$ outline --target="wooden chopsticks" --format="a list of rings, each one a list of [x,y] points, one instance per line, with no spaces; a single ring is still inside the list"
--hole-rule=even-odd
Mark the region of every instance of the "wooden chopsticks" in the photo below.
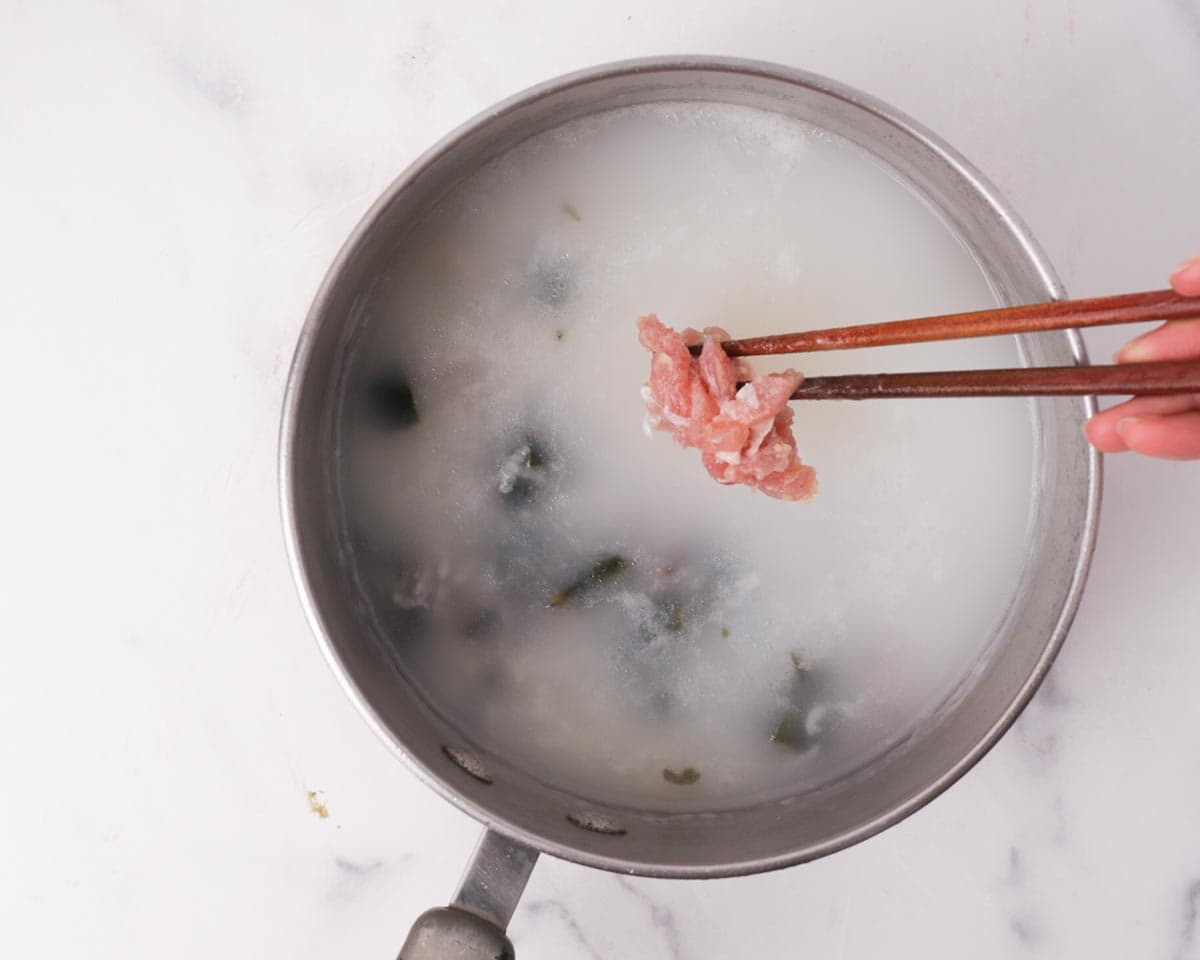
[[[1153,321],[1200,319],[1200,298],[1184,298],[1170,289],[1105,297],[1063,301],[725,341],[721,345],[730,357],[762,356],[893,345]],[[792,400],[996,396],[1048,396],[1120,394],[1153,395],[1200,392],[1200,362],[1163,362],[1096,366],[1047,367],[813,377],[805,379],[792,396]],[[699,344],[690,348],[698,354]]]
[[[1054,301],[1038,304],[758,337],[726,341],[721,345],[730,357],[773,355],[893,345],[1141,322],[1200,318],[1200,298],[1185,298],[1169,289],[1089,299]]]
[[[829,376],[805,378],[790,399],[864,399],[999,396],[1156,395],[1200,392],[1200,362],[1150,362],[1131,364],[1095,366],[1039,367],[933,372]]]

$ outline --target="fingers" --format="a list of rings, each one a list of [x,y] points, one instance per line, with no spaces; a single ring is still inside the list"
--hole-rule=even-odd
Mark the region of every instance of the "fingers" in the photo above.
[[[1167,323],[1130,341],[1115,354],[1114,359],[1118,362],[1137,362],[1200,359],[1200,321],[1177,321]],[[1200,297],[1200,254],[1186,261],[1171,274],[1170,282],[1174,290],[1182,296]]]
[[[1170,277],[1170,283],[1174,290],[1181,295],[1191,297],[1200,296],[1200,254],[1182,263]]]
[[[1200,411],[1164,416],[1150,416],[1122,419],[1117,422],[1115,429],[1128,450],[1149,456],[1174,460],[1200,459]]]
[[[1200,359],[1200,320],[1180,320],[1166,323],[1159,327],[1130,341],[1115,354],[1114,359],[1121,363],[1173,360],[1183,360]]]
[[[1131,449],[1122,433],[1116,429],[1120,422],[1130,419],[1147,417],[1169,417],[1178,416],[1194,410],[1200,410],[1200,400],[1194,395],[1183,396],[1141,397],[1132,399],[1116,405],[1092,417],[1085,426],[1086,437],[1099,451],[1107,453],[1118,453]]]
[[[1136,397],[1102,412],[1091,418],[1085,426],[1086,437],[1100,452],[1111,453],[1131,451],[1150,456],[1172,460],[1200,459],[1200,394],[1168,397]],[[1113,358],[1121,363],[1175,360],[1200,360],[1200,321],[1169,322],[1129,342]],[[1170,277],[1171,287],[1182,296],[1200,297],[1200,254],[1180,265]]]

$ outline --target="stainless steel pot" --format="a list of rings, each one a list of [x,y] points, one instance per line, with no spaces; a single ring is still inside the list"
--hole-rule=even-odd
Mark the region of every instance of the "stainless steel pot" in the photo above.
[[[952,784],[998,740],[1033,695],[1063,641],[1081,594],[1093,544],[1100,491],[1100,460],[1085,442],[1079,424],[1095,410],[1091,399],[1038,400],[1037,469],[1032,544],[1014,604],[977,676],[931,720],[864,770],[822,788],[775,802],[716,812],[668,814],[611,806],[548,787],[505,759],[475,749],[470,731],[453,729],[387,664],[349,572],[348,539],[342,526],[334,467],[335,413],[355,340],[357,305],[395,238],[450,189],[485,163],[528,137],[573,119],[621,106],[660,101],[701,100],[749,105],[797,118],[854,142],[890,167],[931,205],[976,258],[1002,303],[1013,304],[1059,298],[1065,293],[1031,237],[980,173],[932,134],[882,102],[821,77],[779,66],[719,58],[658,58],[598,67],[543,84],[490,109],[440,142],[397,179],[364,217],[335,261],[314,302],[297,347],[286,397],[281,436],[281,487],[287,542],[302,601],[330,666],[374,729],[423,779],[487,828],[452,907],[431,911],[418,920],[400,957],[510,958],[513,950],[503,932],[539,851],[605,869],[663,877],[718,877],[775,869],[823,856],[871,836],[913,812]],[[1083,363],[1083,349],[1076,334],[1052,333],[1020,338],[1025,362],[1035,365]]]

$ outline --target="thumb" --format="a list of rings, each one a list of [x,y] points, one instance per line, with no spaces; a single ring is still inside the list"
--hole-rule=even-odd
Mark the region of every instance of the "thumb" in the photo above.
[[[1200,254],[1184,262],[1172,273],[1169,279],[1171,285],[1176,292],[1183,296],[1194,297],[1200,297]]]

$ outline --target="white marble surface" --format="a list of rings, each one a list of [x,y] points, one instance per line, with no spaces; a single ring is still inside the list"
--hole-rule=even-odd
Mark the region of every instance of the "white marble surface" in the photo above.
[[[309,300],[332,255],[367,204],[419,151],[465,117],[534,81],[597,62],[650,53],[707,52],[771,59],[824,73],[886,98],[944,135],[995,180],[1032,228],[1075,295],[1161,286],[1174,263],[1200,246],[1200,7],[1195,0],[1048,0],[807,3],[644,0],[640,3],[494,2],[287,4],[39,3],[1,0],[0,14],[0,391],[4,440],[0,706],[0,941],[14,957],[392,957],[415,913],[448,897],[478,830],[392,759],[347,703],[312,643],[285,565],[275,491],[275,430],[288,359]],[[1089,590],[1069,642],[1048,683],[1009,736],[948,794],[886,834],[819,863],[756,878],[698,883],[629,879],[542,859],[511,929],[522,958],[957,957],[1200,957],[1200,588],[1200,466],[1109,458],[1102,531]],[[1088,339],[1101,357],[1119,342],[1111,331]],[[311,813],[306,790],[320,790],[329,818]]]

